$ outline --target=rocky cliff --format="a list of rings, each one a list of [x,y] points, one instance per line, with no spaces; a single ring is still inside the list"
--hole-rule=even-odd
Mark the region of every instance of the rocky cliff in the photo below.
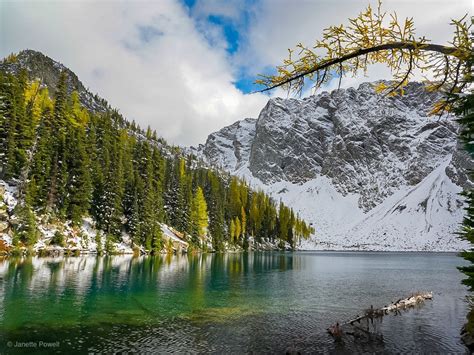
[[[428,115],[432,105],[440,98],[440,93],[427,92],[421,83],[410,83],[404,96],[386,97],[375,93],[373,83],[363,83],[356,89],[340,90],[300,99],[270,99],[257,119],[245,119],[210,135],[204,144],[194,150],[206,160],[230,172],[245,177],[251,182],[299,210],[303,217],[313,222],[316,232],[314,239],[307,248],[320,248],[390,250],[458,250],[467,246],[454,235],[463,215],[463,198],[457,194],[469,184],[465,171],[472,162],[462,150],[457,140],[458,127],[453,116],[436,117]]]

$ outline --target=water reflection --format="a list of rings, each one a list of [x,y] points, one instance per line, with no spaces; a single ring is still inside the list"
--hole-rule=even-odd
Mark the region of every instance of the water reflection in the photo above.
[[[129,307],[119,302],[126,300],[133,294],[135,304],[144,309],[140,299],[144,298],[148,303],[155,301],[154,308],[160,310],[160,306],[170,306],[162,303],[173,301],[172,309],[163,309],[164,313],[174,310],[179,311],[179,307],[195,309],[205,307],[207,303],[206,293],[225,292],[240,296],[244,290],[254,286],[254,280],[244,276],[253,273],[264,273],[276,271],[288,271],[298,266],[293,257],[282,254],[248,254],[236,253],[234,254],[199,254],[184,256],[135,257],[131,256],[96,257],[92,256],[56,258],[12,258],[0,260],[0,281],[2,289],[3,306],[0,321],[7,327],[16,327],[26,324],[31,325],[40,320],[32,317],[41,304],[46,308],[52,305],[59,307],[67,301],[74,304],[76,312],[89,312],[99,304],[106,309],[111,308],[111,298],[115,299],[120,307]],[[64,315],[56,320],[62,323]],[[66,314],[74,313],[70,308]],[[54,318],[47,321],[55,322]]]
[[[424,351],[465,352],[459,338],[459,329],[464,321],[466,305],[463,299],[467,291],[460,284],[461,276],[456,269],[461,260],[453,255],[439,254],[333,253],[229,253],[147,257],[119,256],[109,257],[21,258],[0,259],[0,353],[4,352],[7,341],[49,339],[62,341],[62,350],[84,350],[104,352],[116,350],[220,352],[351,351],[419,352]],[[391,317],[376,327],[384,337],[354,342],[349,338],[337,344],[325,332],[326,327],[338,320],[344,320],[372,304],[379,306],[417,290],[433,290],[435,299],[424,307],[396,317]]]

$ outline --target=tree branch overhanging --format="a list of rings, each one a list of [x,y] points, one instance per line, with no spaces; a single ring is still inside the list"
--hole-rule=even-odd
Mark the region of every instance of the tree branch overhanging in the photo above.
[[[392,73],[394,79],[388,84],[378,82],[375,92],[391,96],[404,93],[404,88],[416,72],[430,73],[430,78],[425,78],[428,91],[440,90],[447,95],[456,95],[466,88],[465,81],[473,72],[468,60],[473,53],[473,41],[470,32],[472,25],[466,21],[467,15],[459,20],[452,20],[451,26],[454,26],[453,39],[448,45],[434,44],[424,37],[415,37],[414,19],[408,18],[402,23],[394,12],[390,14],[389,19],[381,9],[381,0],[375,11],[369,6],[355,18],[349,19],[349,25],[331,26],[323,31],[322,39],[317,41],[313,47],[307,47],[300,43],[296,46],[298,51],[289,49],[289,55],[282,65],[276,67],[277,71],[276,75],[263,75],[255,82],[266,87],[258,92],[264,92],[280,87],[301,94],[307,79],[313,81],[315,90],[335,77],[339,79],[339,88],[343,76],[350,74],[356,76],[361,71],[366,74],[369,65],[379,63],[386,65]],[[433,113],[443,112],[450,105],[446,100],[442,100],[434,106]]]
[[[341,57],[323,62],[319,65],[312,68],[297,75],[291,77],[279,83],[258,91],[256,92],[265,92],[285,85],[307,76],[311,74],[345,62],[345,61],[356,58],[371,53],[387,50],[397,49],[402,50],[420,50],[430,52],[434,52],[448,56],[460,57],[458,55],[454,55],[460,51],[454,47],[450,47],[437,44],[429,44],[406,42],[395,42],[393,43],[387,43],[368,48],[361,48]],[[469,53],[461,53],[461,56],[469,55]]]

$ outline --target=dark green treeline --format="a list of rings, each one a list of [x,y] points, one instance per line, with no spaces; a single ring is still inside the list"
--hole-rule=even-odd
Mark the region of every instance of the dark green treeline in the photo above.
[[[226,243],[247,247],[249,235],[259,241],[267,237],[283,246],[286,241],[293,247],[299,238],[306,238],[314,231],[290,209],[282,204],[278,205],[263,192],[253,191],[243,180],[203,167],[195,157],[182,155],[177,148],[170,147],[150,129],[144,131],[133,122],[128,122],[115,110],[98,113],[89,112],[80,103],[78,93],[67,94],[66,73],[61,75],[54,98],[50,98],[48,90],[36,81],[30,82],[25,70],[16,75],[0,73],[0,129],[1,179],[17,183],[20,202],[14,212],[20,222],[14,225],[14,244],[32,245],[39,236],[35,216],[52,217],[79,226],[85,216],[93,217],[97,227],[112,241],[120,241],[123,232],[129,233],[135,246],[143,246],[152,252],[164,248],[160,223],[166,223],[186,235],[194,247],[207,248],[207,244],[215,250],[223,250]]]
[[[463,141],[465,148],[471,159],[474,159],[474,91],[464,95],[460,95],[454,94],[448,97],[454,103],[455,113],[460,117],[458,121],[461,127],[460,136],[461,141]],[[468,266],[459,268],[467,276],[463,283],[467,285],[470,291],[474,291],[474,189],[468,188],[463,193],[466,199],[465,215],[460,233],[462,238],[470,242],[471,248],[462,252],[461,255],[469,262]],[[471,293],[470,311],[468,315],[468,321],[465,327],[467,333],[471,340],[474,339],[474,309],[472,301],[474,299]],[[472,73],[463,79],[471,86],[474,82],[474,77]],[[474,170],[468,170],[470,180],[474,182]],[[474,66],[474,55],[469,58],[468,64],[472,67]],[[470,347],[472,351],[473,345],[471,342]]]

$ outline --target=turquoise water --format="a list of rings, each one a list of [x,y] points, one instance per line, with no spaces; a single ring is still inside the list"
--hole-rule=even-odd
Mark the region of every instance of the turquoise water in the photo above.
[[[372,352],[463,353],[467,351],[458,337],[467,311],[466,288],[460,284],[462,276],[455,267],[463,264],[463,260],[451,253],[369,253],[317,252],[267,253],[206,254],[185,256],[134,257],[130,256],[0,259],[0,353],[31,352],[92,352],[133,351],[218,353],[227,352]],[[415,291],[433,291],[434,299],[415,309],[386,317],[376,327],[377,337],[355,341],[351,338],[336,343],[324,330],[334,322],[348,319],[372,305],[377,308]]]

